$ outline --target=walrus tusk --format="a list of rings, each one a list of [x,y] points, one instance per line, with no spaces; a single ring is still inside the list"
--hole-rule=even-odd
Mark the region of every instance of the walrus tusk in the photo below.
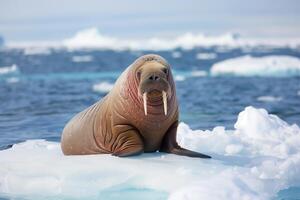
[[[143,98],[144,108],[144,112],[146,116],[147,114],[147,93],[145,93],[147,92],[143,93]]]
[[[164,108],[164,114],[167,115],[167,95],[165,91],[162,91],[163,100]]]

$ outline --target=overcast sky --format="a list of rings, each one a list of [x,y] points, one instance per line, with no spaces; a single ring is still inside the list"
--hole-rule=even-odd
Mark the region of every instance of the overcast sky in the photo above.
[[[108,35],[127,38],[130,37],[173,36],[188,32],[212,34],[217,35],[226,32],[236,32],[248,37],[300,37],[300,0],[294,0],[207,0],[153,0],[149,1],[137,0],[120,0],[118,1],[110,0],[20,0],[0,0],[0,35],[4,36],[6,40],[13,41],[40,40],[59,40],[73,36],[75,32],[86,28],[97,27],[101,33]]]

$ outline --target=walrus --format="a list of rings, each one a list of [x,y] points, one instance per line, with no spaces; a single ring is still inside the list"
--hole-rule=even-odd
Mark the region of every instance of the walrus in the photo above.
[[[158,55],[150,54],[140,57],[123,72],[116,82],[112,90],[102,99],[73,117],[64,127],[61,139],[61,145],[62,151],[66,155],[106,154],[122,157],[157,151],[193,157],[206,158],[210,158],[210,156],[185,149],[179,146],[176,140],[176,135],[179,117],[178,104],[176,97],[176,90],[170,66],[165,59]]]

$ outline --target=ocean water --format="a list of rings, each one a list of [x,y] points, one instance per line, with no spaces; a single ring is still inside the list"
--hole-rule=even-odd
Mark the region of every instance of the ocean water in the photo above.
[[[213,76],[210,72],[212,66],[217,62],[246,55],[254,57],[273,56],[291,56],[300,59],[300,50],[289,48],[265,48],[259,47],[247,49],[239,48],[231,48],[207,47],[188,50],[179,49],[164,51],[146,51],[81,49],[73,50],[58,48],[49,49],[45,51],[29,52],[24,49],[10,49],[4,48],[0,50],[0,149],[5,149],[14,144],[33,139],[42,139],[59,142],[63,127],[72,116],[105,96],[122,71],[138,57],[145,54],[152,53],[161,55],[171,64],[176,83],[177,94],[180,106],[180,120],[193,129],[210,130],[217,126],[223,126],[232,130],[239,114],[247,105],[266,109],[269,113],[274,114],[290,124],[300,125],[300,75],[299,71],[290,70],[288,65],[285,73],[280,71],[276,74],[263,76],[263,71],[257,75],[241,76],[234,74],[228,74]],[[278,192],[278,199],[299,199],[299,188],[295,187]],[[151,193],[151,189],[138,190],[138,193],[145,194]],[[168,196],[164,193],[156,193],[157,198],[163,199]],[[135,189],[126,192],[129,196],[135,194]],[[116,200],[119,196],[110,196]]]

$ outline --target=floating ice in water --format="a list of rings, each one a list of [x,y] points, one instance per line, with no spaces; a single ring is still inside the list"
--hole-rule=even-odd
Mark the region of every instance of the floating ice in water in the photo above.
[[[282,100],[282,97],[267,96],[261,96],[257,98],[258,101],[267,102],[278,102]]]
[[[84,55],[80,56],[73,56],[72,59],[73,62],[91,62],[93,59],[93,57],[89,55]]]
[[[207,76],[207,72],[203,70],[195,70],[191,72],[191,76],[196,77],[200,77]]]
[[[274,115],[268,114],[266,110],[247,107],[239,114],[233,130],[227,130],[223,127],[215,127],[212,131],[191,130],[188,125],[181,123],[178,129],[178,142],[184,147],[212,155],[212,160],[184,157],[169,154],[155,153],[144,154],[139,156],[124,158],[119,158],[108,155],[68,156],[63,156],[58,143],[41,140],[31,140],[15,145],[10,149],[0,151],[0,194],[9,197],[35,199],[119,199],[142,199],[149,195],[154,199],[205,199],[228,199],[232,200],[249,199],[272,199],[281,190],[293,186],[300,186],[300,128],[296,125],[290,125]]]
[[[51,54],[51,49],[50,49],[46,47],[26,47],[24,50],[24,55],[47,55]]]
[[[175,51],[173,52],[172,53],[172,57],[175,58],[180,58],[182,56],[181,52]]]
[[[110,83],[105,81],[106,82],[101,82],[93,85],[93,91],[105,93],[107,93],[113,88],[114,84]]]
[[[15,77],[9,77],[11,78],[7,78],[6,81],[8,83],[15,83],[19,82],[19,78]]]
[[[186,79],[185,76],[181,75],[175,75],[174,79],[176,80],[174,81],[184,81]]]
[[[198,53],[196,56],[197,59],[202,60],[209,60],[214,59],[218,56],[217,55],[216,53]]]
[[[16,64],[14,64],[11,66],[0,67],[0,74],[5,74],[14,73],[18,72],[18,68]]]
[[[248,55],[243,57],[234,58],[219,62],[214,64],[210,70],[211,75],[228,75],[249,76],[300,76],[300,59],[296,57],[288,56],[273,56],[257,57],[253,57]]]

